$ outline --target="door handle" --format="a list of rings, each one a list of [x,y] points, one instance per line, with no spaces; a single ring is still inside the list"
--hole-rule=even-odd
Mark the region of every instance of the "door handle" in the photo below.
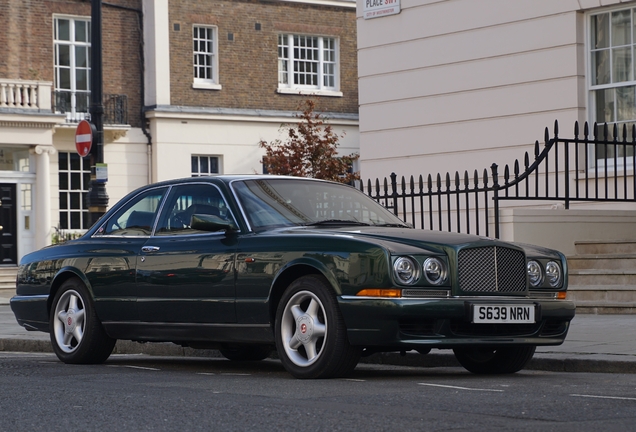
[[[149,252],[147,253],[155,252],[160,250],[160,247],[154,246],[143,246],[141,250],[143,251],[141,252]]]

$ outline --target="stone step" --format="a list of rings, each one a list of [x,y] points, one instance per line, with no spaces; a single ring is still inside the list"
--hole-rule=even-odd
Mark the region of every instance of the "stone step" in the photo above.
[[[624,302],[629,303],[636,303],[636,286],[630,285],[604,285],[602,286],[569,286],[568,291],[567,298],[576,302],[581,301],[601,301],[619,304]]]
[[[636,268],[630,269],[572,269],[568,271],[569,288],[580,286],[587,286],[630,285],[636,287]]]
[[[11,297],[15,296],[16,292],[15,287],[11,288],[0,288],[0,298],[7,299],[11,298]]]
[[[618,254],[599,254],[579,255],[568,257],[568,266],[570,270],[597,269],[632,269],[636,268],[636,254],[616,253]]]
[[[568,287],[568,292],[567,299],[574,302],[578,313],[613,314],[632,314],[636,313],[636,283],[632,284],[610,284],[609,281],[619,281],[625,278],[636,278],[634,271],[626,272],[623,270],[578,270],[583,274],[583,278],[588,277],[588,279],[581,279],[587,282],[600,279],[604,281],[598,284],[583,285],[570,283]],[[581,282],[574,276],[570,275],[570,281]],[[612,275],[607,275],[608,271]]]
[[[579,314],[636,314],[636,303],[619,303],[619,304],[603,302],[604,303],[582,301],[576,303],[576,313]]]
[[[8,299],[14,296],[16,292],[16,277],[18,269],[18,266],[12,266],[10,267],[0,267],[0,298]]]
[[[609,242],[601,241],[579,241],[575,242],[575,249],[577,254],[585,255],[592,254],[603,254],[636,253],[636,240],[624,240],[622,241],[613,241]]]

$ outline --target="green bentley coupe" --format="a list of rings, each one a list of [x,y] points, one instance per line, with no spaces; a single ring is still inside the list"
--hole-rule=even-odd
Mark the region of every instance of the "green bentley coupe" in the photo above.
[[[231,361],[262,361],[275,349],[286,370],[297,378],[340,377],[352,372],[361,357],[378,352],[415,350],[426,355],[431,349],[452,349],[461,365],[471,372],[484,374],[517,373],[531,360],[537,346],[562,344],[576,310],[572,302],[566,300],[567,266],[565,257],[557,251],[477,236],[413,229],[367,196],[350,186],[319,180],[271,176],[218,176],[181,179],[153,184],[134,191],[117,203],[81,238],[26,255],[20,262],[16,294],[10,304],[20,326],[49,333],[55,354],[65,363],[100,363],[108,360],[117,339],[145,342],[169,342],[193,348],[214,348]]]

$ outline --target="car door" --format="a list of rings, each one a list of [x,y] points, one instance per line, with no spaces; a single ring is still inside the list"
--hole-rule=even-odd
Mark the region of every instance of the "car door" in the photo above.
[[[210,232],[190,228],[192,216],[196,214],[212,215],[225,219],[233,218],[218,188],[209,182],[183,184],[174,187],[167,198],[154,233],[142,248],[141,254],[137,262],[137,278],[138,308],[141,321],[151,323],[232,323],[236,321],[235,304],[234,263],[236,246],[235,237],[222,231]]]
[[[90,240],[90,244],[86,246],[87,263],[85,272],[95,297],[98,314],[103,322],[130,322],[138,320],[135,267],[142,248],[150,236],[155,219],[162,201],[168,190],[168,187],[158,187],[142,192],[127,202],[114,214],[103,223]]]

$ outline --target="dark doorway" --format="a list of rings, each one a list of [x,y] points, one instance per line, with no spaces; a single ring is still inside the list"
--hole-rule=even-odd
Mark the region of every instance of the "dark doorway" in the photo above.
[[[9,264],[17,264],[17,240],[16,206],[16,184],[0,184],[0,264],[4,265]]]

